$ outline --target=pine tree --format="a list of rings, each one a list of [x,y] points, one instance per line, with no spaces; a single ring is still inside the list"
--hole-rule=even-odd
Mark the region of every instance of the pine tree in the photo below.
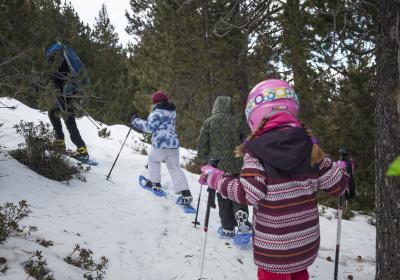
[[[96,19],[96,24],[95,24],[93,33],[94,41],[104,47],[114,48],[118,48],[119,39],[118,35],[115,31],[115,27],[111,24],[105,4],[103,4]]]
[[[136,107],[132,104],[134,92],[134,81],[129,81],[127,64],[128,58],[119,41],[118,35],[108,16],[107,7],[103,4],[99,12],[92,35],[92,39],[95,43],[93,46],[94,50],[92,52],[93,60],[93,64],[90,70],[90,75],[93,76],[91,90],[101,100],[92,100],[88,107],[91,111],[104,121],[109,123],[120,122],[126,122],[130,113],[137,111]]]

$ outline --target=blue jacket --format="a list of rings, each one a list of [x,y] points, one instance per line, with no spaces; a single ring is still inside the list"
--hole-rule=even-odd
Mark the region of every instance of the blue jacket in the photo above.
[[[152,146],[155,148],[160,148],[175,149],[180,147],[179,140],[176,131],[176,108],[174,104],[163,102],[156,104],[152,111],[149,115],[147,121],[137,118],[132,121],[132,125],[136,128],[144,132],[152,134]]]

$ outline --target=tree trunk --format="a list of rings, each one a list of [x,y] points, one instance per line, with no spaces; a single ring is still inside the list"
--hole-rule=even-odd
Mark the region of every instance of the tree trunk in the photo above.
[[[203,26],[204,37],[206,49],[208,56],[207,63],[209,63],[208,59],[210,59],[209,55],[210,55],[211,48],[209,24],[209,11],[208,0],[203,0],[202,3]],[[214,75],[210,65],[208,64],[205,75],[206,75],[207,90],[208,89],[209,89],[208,100],[208,115],[210,115],[213,107],[213,103],[216,97],[215,91],[214,80]]]
[[[286,50],[283,56],[284,63],[288,65],[292,70],[293,79],[295,90],[299,95],[302,106],[301,113],[302,120],[308,123],[313,119],[313,114],[312,101],[313,97],[310,91],[309,68],[307,64],[307,59],[309,59],[309,48],[304,37],[305,35],[305,25],[306,23],[301,8],[301,0],[287,0],[284,6],[284,12],[281,19],[283,27],[282,48]]]
[[[233,29],[230,33],[235,39],[235,55],[238,59],[238,63],[236,69],[235,78],[237,87],[239,91],[240,108],[244,113],[247,102],[247,98],[249,93],[248,70],[248,51],[249,37],[247,29]],[[236,4],[235,1],[231,1],[231,5],[236,5],[235,9],[233,15],[233,19],[240,19],[242,22],[247,16],[247,8],[245,4],[244,8],[240,3]]]
[[[247,103],[247,99],[249,92],[248,73],[248,69],[247,54],[248,56],[247,43],[248,43],[247,38],[243,38],[243,44],[245,44],[239,55],[239,59],[237,75],[237,80],[240,93],[240,102],[241,102],[240,106],[243,110],[244,112]],[[241,35],[244,37],[247,35]]]
[[[386,172],[390,163],[400,154],[400,80],[399,82],[400,52],[399,43],[400,5],[398,1],[392,0],[379,0],[378,23],[377,64],[377,89],[376,122],[377,129],[376,140],[376,155],[375,159],[376,179],[376,208],[377,212],[376,267],[376,280],[396,280],[400,279],[400,177],[387,177]]]

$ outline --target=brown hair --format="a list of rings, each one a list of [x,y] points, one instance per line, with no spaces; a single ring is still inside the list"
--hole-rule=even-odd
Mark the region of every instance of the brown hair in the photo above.
[[[243,157],[245,152],[245,146],[248,142],[253,140],[261,130],[267,122],[269,120],[269,116],[265,116],[262,120],[256,130],[251,133],[246,139],[243,143],[235,148],[235,156],[238,157]],[[310,163],[312,167],[318,164],[323,161],[326,156],[326,155],[322,148],[318,145],[316,141],[315,142],[313,140],[313,143],[311,153],[311,159]],[[310,138],[310,141],[313,137],[316,140],[316,138],[312,132],[312,130],[304,124],[302,122],[302,126],[307,134]]]
[[[307,134],[313,142],[311,154],[311,163],[310,161],[311,166],[314,166],[318,164],[323,161],[326,156],[325,152],[323,150],[317,143],[317,139],[314,135],[312,131],[308,126],[303,123],[301,123]]]
[[[243,157],[245,152],[245,145],[256,137],[259,132],[264,126],[269,119],[270,118],[266,116],[261,120],[260,124],[255,131],[252,132],[246,139],[242,144],[236,147],[234,152],[236,157]]]

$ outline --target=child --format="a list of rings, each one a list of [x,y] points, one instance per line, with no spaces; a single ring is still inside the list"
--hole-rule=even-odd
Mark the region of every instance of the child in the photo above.
[[[348,177],[345,163],[341,161],[336,162],[325,154],[318,146],[315,137],[310,137],[298,121],[299,102],[294,90],[287,82],[279,80],[266,80],[255,86],[249,95],[246,108],[246,117],[252,133],[238,151],[244,153],[244,162],[239,179],[229,176],[224,176],[224,172],[210,166],[203,166],[201,179],[223,196],[239,203],[254,205],[254,235],[253,242],[255,263],[258,267],[258,280],[309,280],[307,269],[314,261],[317,255],[320,239],[318,210],[315,194],[319,188],[334,196],[341,196],[348,188]]]
[[[203,125],[198,138],[197,156],[200,162],[206,162],[210,159],[219,159],[218,167],[225,172],[238,175],[243,162],[242,158],[235,158],[234,150],[236,146],[240,145],[246,137],[248,130],[247,126],[244,121],[233,115],[233,110],[230,96],[218,96],[214,103],[211,117],[206,120]],[[240,204],[224,198],[219,194],[217,194],[219,209],[219,214],[222,226],[218,232],[222,238],[233,238],[235,235],[235,227],[238,226],[238,232],[248,232],[251,226],[248,220],[248,206]]]
[[[174,104],[168,102],[168,96],[162,91],[157,91],[152,96],[153,108],[146,121],[139,118],[133,117],[132,124],[138,130],[152,134],[152,148],[149,154],[148,161],[149,180],[145,184],[149,187],[156,191],[161,190],[161,176],[160,171],[162,161],[165,161],[177,194],[181,194],[179,200],[181,204],[188,205],[192,202],[192,196],[188,186],[188,182],[179,164],[179,141],[176,132],[176,108]]]

